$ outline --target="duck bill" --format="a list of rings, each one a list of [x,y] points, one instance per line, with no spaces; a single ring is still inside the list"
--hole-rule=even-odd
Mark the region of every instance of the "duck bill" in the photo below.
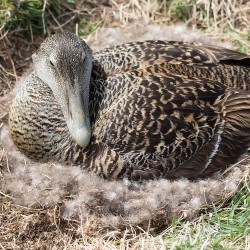
[[[83,103],[81,100],[81,98],[77,98],[75,95],[73,98],[69,98],[69,116],[67,120],[66,120],[69,131],[71,135],[78,145],[84,148],[89,144],[91,136],[90,122],[89,118],[88,109],[84,107]]]

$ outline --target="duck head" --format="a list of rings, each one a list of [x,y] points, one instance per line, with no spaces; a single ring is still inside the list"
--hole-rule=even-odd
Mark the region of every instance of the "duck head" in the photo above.
[[[68,33],[61,34],[56,34],[49,37],[43,42],[37,52],[32,56],[34,63],[36,74],[42,81],[50,87],[56,100],[60,106],[68,127],[69,131],[71,135],[78,145],[84,148],[88,145],[91,135],[89,109],[89,89],[92,66],[92,51],[84,41],[74,34]]]

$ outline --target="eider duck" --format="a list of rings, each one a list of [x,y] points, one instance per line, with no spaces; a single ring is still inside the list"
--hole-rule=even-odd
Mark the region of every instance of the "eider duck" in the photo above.
[[[9,113],[9,129],[12,139],[22,153],[37,161],[55,161],[67,164],[80,165],[84,168],[108,179],[128,178],[133,181],[141,181],[163,177],[169,179],[184,178],[194,179],[206,177],[217,171],[223,170],[236,161],[250,147],[250,56],[220,47],[180,42],[156,41],[133,42],[106,49],[94,54],[85,42],[76,35],[70,33],[54,34],[45,40],[33,57],[35,69],[27,79],[25,84],[16,95]]]

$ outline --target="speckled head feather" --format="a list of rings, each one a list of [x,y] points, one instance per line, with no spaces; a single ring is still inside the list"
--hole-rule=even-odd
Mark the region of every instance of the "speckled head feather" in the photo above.
[[[153,41],[130,43],[103,50],[92,57],[89,49],[76,35],[67,34],[53,36],[44,42],[38,52],[38,60],[34,60],[36,71],[28,78],[25,86],[21,89],[13,103],[10,113],[10,130],[13,140],[22,152],[34,159],[41,161],[58,161],[69,164],[77,164],[106,178],[112,179],[125,177],[137,181],[162,177],[171,179],[184,177],[199,178],[225,168],[236,161],[250,147],[250,95],[249,91],[250,57],[244,54],[217,47],[177,42]],[[74,105],[81,117],[91,117],[91,136],[89,144],[80,147],[67,118],[70,113],[65,107],[71,107],[71,101],[77,100]],[[57,62],[60,66],[55,71],[53,67]],[[90,87],[89,98],[86,93]],[[72,56],[77,57],[74,61]]]
[[[91,130],[90,132],[89,109],[88,105],[89,101],[89,86],[92,63],[92,54],[91,50],[85,42],[76,36],[70,33],[63,34],[57,34],[46,39],[37,52],[33,57],[36,75],[51,88],[56,99],[60,105],[71,135],[80,146],[85,147],[88,145],[90,138]]]

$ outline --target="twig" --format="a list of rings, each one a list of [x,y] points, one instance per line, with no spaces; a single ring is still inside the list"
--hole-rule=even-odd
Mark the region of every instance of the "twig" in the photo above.
[[[0,63],[0,67],[5,73],[14,77],[16,77],[16,75],[7,71]]]
[[[47,4],[47,0],[44,0],[42,12],[42,16],[43,30],[44,34],[46,34],[45,23],[44,15],[46,6]]]
[[[16,79],[17,82],[18,78],[16,71],[15,66],[15,65],[12,59],[10,57],[11,64],[13,69],[14,75]]]
[[[62,32],[63,32],[63,29],[61,25],[58,21],[54,15],[50,10],[49,8],[48,11],[50,15],[51,15],[53,19],[56,23]]]
[[[0,243],[0,247],[5,250],[7,249]]]
[[[59,230],[60,220],[60,216],[59,219],[59,223],[57,223],[56,218],[56,216],[57,206],[55,206],[54,210],[53,213],[54,211],[53,215],[54,223],[57,229]],[[60,210],[60,207],[59,208]]]
[[[13,200],[15,199],[13,197],[6,194],[0,191],[0,194]]]

